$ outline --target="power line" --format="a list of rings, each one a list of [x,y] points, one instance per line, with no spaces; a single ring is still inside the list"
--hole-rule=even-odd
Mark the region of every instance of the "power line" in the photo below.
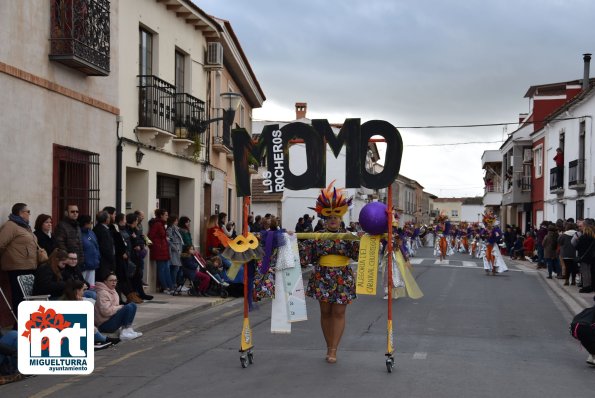
[[[555,122],[559,121],[580,119],[590,117],[589,115],[580,116],[563,118],[558,118],[536,121],[523,121],[490,123],[478,124],[445,125],[438,125],[416,126],[394,126],[398,129],[425,129],[448,128],[462,128],[485,127],[518,125]],[[283,123],[291,123],[295,121],[272,121],[264,119],[258,119],[254,118],[253,121],[260,122]]]
[[[458,145],[479,144],[489,144],[496,143],[500,143],[504,142],[499,140],[497,141],[481,141],[465,142],[455,143],[433,144],[407,144],[403,146],[408,147],[418,147],[437,146],[453,146]]]
[[[460,128],[483,127],[503,126],[512,125],[527,124],[546,123],[558,121],[571,120],[580,119],[591,116],[576,116],[578,117],[559,118],[536,121],[509,122],[478,124],[449,125],[440,125],[418,126],[396,126],[397,129],[423,129],[446,128]]]

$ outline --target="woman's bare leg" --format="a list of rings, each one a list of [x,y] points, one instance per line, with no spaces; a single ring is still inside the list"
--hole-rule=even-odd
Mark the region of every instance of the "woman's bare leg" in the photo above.
[[[330,363],[336,363],[336,353],[343,333],[345,328],[345,316],[347,305],[343,304],[331,304],[331,326],[331,334],[328,357],[327,360]]]
[[[327,359],[328,357],[332,340],[332,304],[325,302],[320,301],[320,318],[321,326],[327,348]]]

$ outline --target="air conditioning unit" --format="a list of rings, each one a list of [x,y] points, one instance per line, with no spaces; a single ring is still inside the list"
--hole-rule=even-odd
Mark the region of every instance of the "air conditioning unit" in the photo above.
[[[208,42],[207,45],[207,53],[206,66],[212,66],[223,67],[223,47],[221,43],[217,42]]]
[[[523,162],[530,163],[532,160],[533,151],[532,148],[526,148],[525,150],[524,148],[523,158]]]

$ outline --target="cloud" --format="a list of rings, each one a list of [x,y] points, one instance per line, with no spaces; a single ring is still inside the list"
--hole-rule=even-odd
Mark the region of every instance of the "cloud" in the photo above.
[[[307,0],[302,1],[244,0],[196,0],[197,5],[209,13],[230,21],[268,99],[261,110],[254,110],[255,118],[288,120],[294,117],[294,102],[308,102],[308,117],[341,122],[347,117],[359,117],[363,120],[384,119],[397,126],[409,126],[514,122],[520,113],[529,111],[529,102],[523,96],[530,85],[582,78],[582,53],[592,51],[595,28],[591,18],[595,13],[595,3],[585,0],[501,1],[457,0],[452,1],[422,0],[413,1],[345,0],[339,1]],[[481,155],[485,149],[496,149],[499,145],[467,145],[459,152],[454,149],[443,150],[406,148],[403,170],[426,187],[438,175],[437,182],[463,186],[481,185]],[[491,141],[503,138],[503,127],[453,129],[401,130],[406,142],[441,143],[467,141]],[[417,156],[423,156],[431,172],[416,165]],[[449,160],[443,157],[448,154],[454,157]],[[509,133],[517,126],[508,126]]]

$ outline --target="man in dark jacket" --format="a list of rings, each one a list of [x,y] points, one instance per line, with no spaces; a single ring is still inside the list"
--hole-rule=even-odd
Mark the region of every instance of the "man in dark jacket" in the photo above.
[[[112,233],[109,227],[110,215],[105,211],[100,211],[97,216],[97,223],[93,229],[93,231],[97,238],[100,254],[100,265],[98,271],[97,280],[103,280],[102,278],[110,272],[115,272],[115,248]]]
[[[78,261],[77,265],[82,269],[84,262],[84,252],[82,244],[80,229],[77,220],[79,216],[79,210],[77,205],[68,205],[65,213],[65,217],[59,223],[54,233],[54,236],[56,247],[61,249],[69,253],[73,253],[77,255]]]
[[[548,223],[547,221],[543,221],[540,226],[536,234],[535,245],[537,250],[538,256],[537,263],[537,268],[545,268],[544,249],[543,240],[547,234],[547,229]]]

